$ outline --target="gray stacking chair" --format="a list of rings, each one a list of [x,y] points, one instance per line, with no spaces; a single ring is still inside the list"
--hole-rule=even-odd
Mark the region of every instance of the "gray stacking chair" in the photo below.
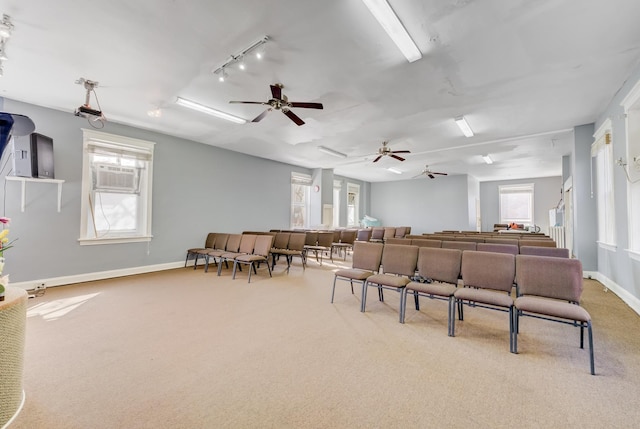
[[[580,327],[580,348],[584,348],[584,328],[588,329],[588,336],[591,374],[595,376],[592,323],[590,314],[579,304],[583,288],[583,274],[581,261],[574,259],[529,255],[517,255],[516,260],[516,278],[519,288],[519,295],[514,302],[515,308],[513,338],[513,352],[517,354],[517,338],[519,331],[521,315]]]
[[[512,338],[514,320],[513,315],[514,308],[513,299],[510,294],[512,289],[515,277],[515,256],[510,254],[502,253],[475,251],[464,251],[462,257],[461,271],[464,287],[457,289],[454,294],[459,313],[459,319],[463,321],[463,303],[470,306],[509,312],[509,329],[510,351],[514,352]],[[455,336],[455,314],[453,316],[451,334]]]
[[[362,290],[361,312],[365,312],[367,292],[369,286],[378,288],[379,296],[380,301],[384,301],[383,289],[393,290],[401,293],[405,286],[412,280],[409,278],[415,275],[419,250],[418,246],[404,245],[385,244],[383,249],[382,258],[382,265],[384,273],[380,273],[369,276],[366,280]],[[399,316],[401,322],[401,309],[400,307]]]
[[[234,260],[233,273],[232,278],[235,279],[236,271],[239,264],[249,265],[248,282],[250,284],[252,270],[257,275],[257,267],[263,262],[266,264],[270,277],[272,277],[271,268],[268,260],[274,237],[271,235],[258,235],[255,241],[254,249],[252,254],[246,254],[238,255]]]
[[[563,248],[552,247],[538,246],[520,246],[520,254],[526,255],[547,256],[566,258],[570,257],[569,249]]]
[[[351,286],[351,292],[354,293],[353,284],[355,282],[362,284],[363,288],[365,282],[368,277],[379,271],[380,267],[384,244],[378,243],[360,241],[356,241],[353,248],[352,269],[340,269],[335,272],[331,298],[333,304],[335,291],[336,281],[339,280],[348,281]]]
[[[233,261],[237,257],[244,254],[252,254],[255,244],[256,239],[259,235],[251,234],[241,234],[239,244],[237,250],[231,249],[227,249],[227,251],[221,254],[219,257],[217,273],[220,277],[222,269],[222,263],[223,261],[228,269],[228,261]]]
[[[202,255],[204,256],[209,250],[213,249],[216,237],[216,233],[208,233],[205,242],[204,247],[200,248],[191,248],[187,250],[187,253],[184,266],[186,267],[188,261],[191,256],[195,256],[194,265],[194,270],[196,269],[199,256]]]
[[[401,311],[400,322],[405,323],[407,293],[414,293],[415,309],[419,312],[419,297],[448,300],[448,335],[453,336],[452,330],[453,326],[454,308],[455,303],[454,294],[456,290],[461,268],[462,250],[421,247],[418,254],[417,268],[420,281],[413,281],[407,284],[402,292],[401,301]]]

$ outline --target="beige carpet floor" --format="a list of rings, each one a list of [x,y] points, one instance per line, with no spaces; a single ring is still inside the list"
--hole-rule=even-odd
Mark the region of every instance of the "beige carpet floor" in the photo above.
[[[360,287],[353,296],[347,283],[339,281],[334,304],[329,303],[334,265],[310,262],[306,272],[296,262],[288,276],[279,263],[271,280],[262,269],[248,285],[245,271],[232,281],[228,269],[220,276],[189,268],[47,289],[46,295],[29,301],[24,385],[27,397],[25,407],[11,428],[373,428],[631,428],[640,426],[640,317],[620,300],[596,281],[585,281],[583,303],[594,319],[596,377],[589,374],[588,350],[580,350],[578,328],[527,318],[522,319],[518,355],[509,353],[507,314],[481,309],[465,308],[465,321],[456,323],[456,338],[446,336],[446,302],[423,299],[420,313],[409,304],[406,325],[398,324],[398,294],[386,292],[384,304],[377,300],[376,292],[370,293],[366,313],[360,313]]]

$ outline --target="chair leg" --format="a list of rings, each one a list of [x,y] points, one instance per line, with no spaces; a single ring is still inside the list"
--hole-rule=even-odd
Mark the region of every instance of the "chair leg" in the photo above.
[[[417,291],[414,291],[414,298],[416,312],[420,310],[419,303],[419,295]]]
[[[400,300],[399,319],[399,323],[400,323],[404,324],[405,320],[406,302],[406,297],[407,293],[406,288],[401,288],[403,289],[399,291],[400,293]]]
[[[267,260],[267,265],[269,276],[272,277],[272,272],[270,267],[269,266],[268,262]]]
[[[379,299],[381,302],[385,302],[384,301],[383,289],[380,287],[378,287],[378,291]]]
[[[453,297],[454,302],[452,306],[453,312],[450,319],[449,333],[453,338],[455,335],[455,323],[456,309],[458,306],[458,300]]]
[[[368,282],[364,281],[366,282],[363,285],[362,293],[361,306],[361,312],[365,312],[366,301],[368,285]]]
[[[331,303],[333,303],[334,299],[335,288],[336,284],[337,276],[334,276],[333,286],[332,290],[331,299]],[[353,285],[352,287],[352,292],[353,290]]]
[[[253,262],[253,261],[249,263],[248,278],[248,283],[250,283],[250,281],[252,273],[252,267],[254,272],[255,270],[255,266]],[[235,265],[235,262],[234,263]]]
[[[509,307],[509,331],[510,347],[510,351],[511,353],[515,353],[514,336],[515,329],[514,324],[514,307],[513,305]]]
[[[237,261],[234,260],[233,268],[232,279],[235,279],[237,265],[238,265]]]
[[[222,259],[220,259],[218,265],[217,275],[219,276],[221,275],[222,265]],[[225,259],[225,263],[226,265],[226,261]]]
[[[353,281],[354,280],[350,280],[351,290],[352,294],[354,294]]]
[[[588,336],[589,347],[590,357],[590,365],[591,375],[595,375],[594,351],[593,344],[592,323],[589,321],[587,322]]]
[[[186,269],[187,263],[190,255],[191,254],[187,253],[184,266]]]
[[[455,300],[453,296],[449,296],[448,307],[448,336],[454,337],[453,327],[454,325],[455,305]]]
[[[208,272],[209,260],[209,255],[206,255],[204,256],[205,260],[205,267],[204,272]]]
[[[195,269],[196,271],[197,265],[199,254],[196,253],[195,255],[194,266],[194,271]]]
[[[512,344],[513,350],[512,348],[512,353],[517,354],[517,336],[519,332],[519,324],[520,312],[516,307],[513,316],[513,321]]]

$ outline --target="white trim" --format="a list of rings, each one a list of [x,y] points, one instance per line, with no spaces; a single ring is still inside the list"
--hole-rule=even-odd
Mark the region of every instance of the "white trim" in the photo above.
[[[616,294],[619,298],[633,309],[636,313],[640,315],[640,299],[636,297],[610,279],[603,275],[598,272],[594,272],[590,274],[592,278],[598,281],[603,284],[606,288]]]
[[[127,238],[129,237],[102,238],[96,239],[97,238],[81,239],[83,238],[78,239],[80,245],[91,245],[114,244],[119,244],[137,242],[148,242],[152,240],[153,236],[152,235],[148,236],[138,236]]]
[[[617,245],[603,242],[597,241],[598,246],[601,248],[611,251],[616,252],[617,250]]]
[[[623,99],[620,104],[624,109],[626,113],[630,108],[634,106],[637,101],[640,100],[640,79]]]
[[[625,249],[631,259],[638,261],[640,261],[640,252],[630,249]]]
[[[17,287],[29,290],[34,288],[34,284],[40,284],[44,283],[47,287],[58,286],[107,279],[126,276],[153,272],[180,268],[184,267],[184,261],[180,262],[176,262],[136,267],[82,274],[44,279],[36,279],[19,282],[12,282],[11,285]]]

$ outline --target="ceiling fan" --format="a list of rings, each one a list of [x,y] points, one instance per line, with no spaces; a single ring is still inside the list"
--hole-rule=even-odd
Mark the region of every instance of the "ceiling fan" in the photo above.
[[[427,176],[431,179],[435,179],[435,175],[447,175],[447,173],[435,172],[431,170],[430,170],[428,165],[426,165],[424,170],[422,172],[412,178],[416,178],[422,176]]]
[[[272,98],[265,102],[249,101],[230,101],[230,103],[257,104],[270,106],[266,110],[256,117],[250,122],[260,122],[271,110],[280,110],[288,117],[299,126],[300,126],[306,123],[289,109],[293,107],[301,108],[323,109],[322,103],[306,102],[290,102],[286,96],[282,92],[284,85],[280,83],[276,83],[275,85],[270,85]]]
[[[381,148],[378,149],[377,156],[373,162],[377,162],[384,156],[389,156],[396,159],[400,161],[405,161],[405,159],[395,154],[402,153],[410,153],[410,151],[406,150],[392,151],[388,146],[388,141],[384,141]]]

